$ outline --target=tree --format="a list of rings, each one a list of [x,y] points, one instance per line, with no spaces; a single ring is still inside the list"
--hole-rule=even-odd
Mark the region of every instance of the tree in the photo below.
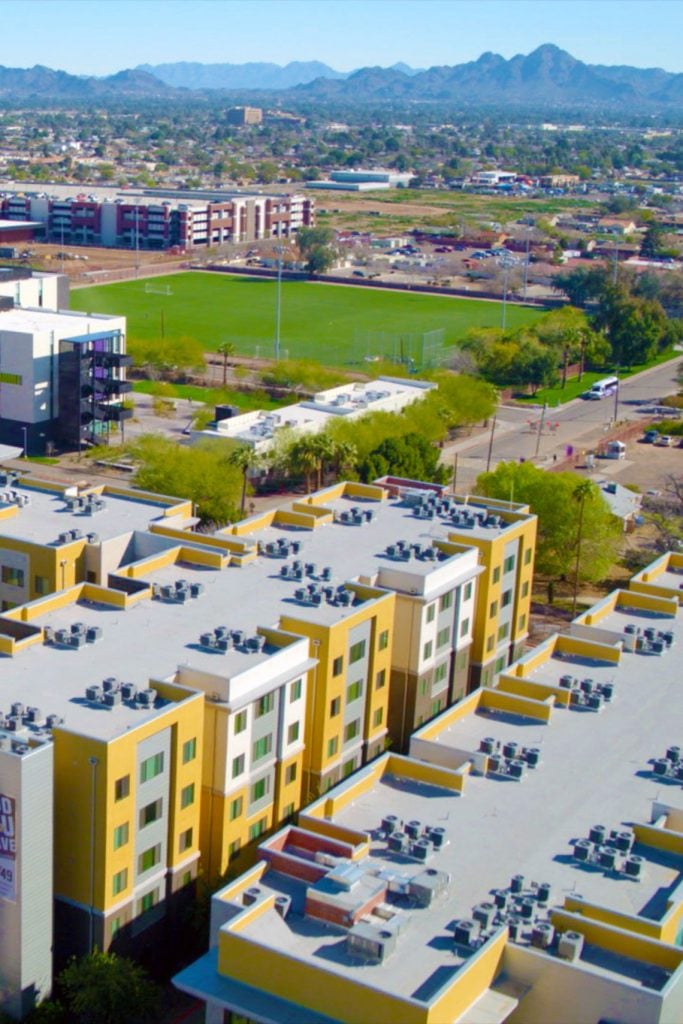
[[[589,301],[594,300],[601,295],[609,278],[609,269],[602,264],[591,268],[577,267],[576,269],[555,275],[553,287],[557,290],[564,291],[573,306],[584,307]]]
[[[228,456],[228,460],[230,465],[238,469],[242,475],[242,485],[240,509],[241,518],[245,516],[246,501],[249,473],[261,463],[261,458],[259,454],[251,445],[243,444],[238,444],[231,451]]]
[[[138,487],[158,493],[173,495],[191,500],[196,507],[198,514],[203,523],[224,524],[239,518],[239,499],[242,487],[242,472],[229,462],[229,456],[232,446],[226,442],[209,441],[188,447],[180,447],[174,441],[155,435],[143,435],[130,446],[130,453],[138,464],[135,480]]]
[[[361,480],[368,482],[385,475],[391,475],[417,480],[441,482],[447,474],[444,468],[439,466],[439,451],[421,435],[416,433],[409,433],[401,437],[389,438],[383,441],[373,450],[359,467]]]
[[[314,275],[318,273],[322,273],[334,263],[336,254],[333,246],[334,240],[334,233],[331,228],[325,227],[300,228],[297,237],[297,242],[301,256],[306,262],[306,268],[309,274]]]
[[[231,342],[227,341],[221,343],[216,350],[219,354],[223,356],[223,387],[227,387],[227,381],[228,359],[235,354],[235,345]]]
[[[659,301],[640,299],[631,295],[623,284],[607,285],[603,293],[595,318],[597,324],[605,330],[611,347],[612,358],[618,366],[630,367],[635,364],[645,363],[655,355],[660,348],[666,347],[670,336],[666,315]]]
[[[640,256],[646,259],[655,259],[661,255],[663,247],[662,242],[663,230],[661,226],[657,224],[651,224],[645,232],[640,248]]]
[[[592,330],[589,320],[584,311],[571,306],[566,306],[549,313],[538,322],[535,332],[540,341],[549,346],[556,352],[558,361],[562,367],[562,387],[565,387],[569,362],[579,358],[582,372],[585,358],[592,363],[598,363],[609,356],[609,346],[602,335]]]
[[[576,500],[577,488],[587,481],[573,472],[549,473],[529,463],[506,462],[498,465],[495,471],[479,475],[476,484],[476,494],[528,504],[538,517],[538,534],[536,552],[536,569],[552,577],[566,577],[575,569],[578,549],[578,574],[580,579],[592,581],[603,579],[616,559],[622,532],[619,522],[611,513],[598,487],[590,481],[581,501]],[[581,514],[583,519],[579,530]]]
[[[110,953],[96,951],[78,960],[73,960],[59,975],[58,984],[70,1021],[79,1024],[119,1024],[122,1020],[128,1024],[152,1024],[160,1019],[160,998],[158,990],[141,967],[129,960]]]

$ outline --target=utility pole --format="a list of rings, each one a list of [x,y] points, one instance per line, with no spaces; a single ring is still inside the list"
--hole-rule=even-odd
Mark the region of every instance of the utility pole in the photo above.
[[[492,420],[488,451],[487,459],[486,472],[489,472],[491,463],[493,446],[494,438],[494,433],[496,425],[496,415],[494,415]]]
[[[616,425],[618,413],[619,391],[619,380],[618,376],[619,368],[619,367],[616,368],[617,382],[615,389],[614,398],[614,424]]]
[[[538,458],[539,453],[542,434],[547,408],[547,404],[548,403],[544,402],[540,420],[539,423],[534,458]]]
[[[529,258],[530,252],[530,234],[529,225],[527,225],[524,268],[523,291],[523,298],[525,301],[527,297],[528,279]]]
[[[508,279],[509,267],[507,261],[504,264],[503,289],[502,306],[502,330],[505,331],[506,327],[506,308],[508,284]]]

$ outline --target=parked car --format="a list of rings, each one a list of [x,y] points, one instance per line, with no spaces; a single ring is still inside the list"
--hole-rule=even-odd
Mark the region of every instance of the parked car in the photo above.
[[[667,447],[671,447],[673,443],[672,437],[669,435],[660,435],[654,443],[658,446]]]
[[[657,442],[659,437],[659,431],[652,429],[646,431],[642,439],[642,442],[648,444],[652,444]]]

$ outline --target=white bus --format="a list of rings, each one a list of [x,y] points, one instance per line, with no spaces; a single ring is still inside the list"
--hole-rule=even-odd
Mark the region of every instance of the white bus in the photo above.
[[[618,388],[619,380],[617,376],[611,376],[603,379],[594,383],[588,391],[584,392],[582,397],[589,400],[598,400],[613,395]]]

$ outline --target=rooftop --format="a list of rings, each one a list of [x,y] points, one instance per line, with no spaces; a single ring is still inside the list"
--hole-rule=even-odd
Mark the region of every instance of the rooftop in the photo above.
[[[114,326],[118,328],[124,322],[124,318],[101,314],[64,311],[52,311],[38,308],[16,307],[5,311],[0,311],[0,331],[15,331],[19,333],[35,333],[53,331],[63,338],[73,334],[79,336],[85,333],[91,333],[90,323],[92,322],[95,331],[102,330],[103,326]]]
[[[146,529],[150,523],[162,520],[170,522],[166,515],[173,509],[173,499],[163,499],[141,491],[119,492],[111,488],[95,488],[93,494],[100,498],[100,506],[85,501],[80,508],[72,507],[69,499],[72,488],[64,492],[44,489],[19,479],[15,484],[0,486],[0,536],[16,538],[37,544],[56,545],[65,542],[64,533],[78,531],[83,537],[93,533],[102,541]]]
[[[118,732],[128,712],[120,705],[107,713],[83,701],[85,688],[113,675],[142,689],[152,677],[163,680],[181,668],[209,693],[223,689],[214,680],[231,679],[272,656],[270,641],[258,649],[232,644],[224,653],[203,643],[202,636],[222,626],[243,631],[245,639],[256,635],[257,627],[276,627],[282,616],[330,624],[357,613],[360,603],[382,596],[372,584],[382,585],[384,574],[392,574],[392,584],[427,598],[438,595],[443,584],[441,569],[463,557],[463,546],[447,544],[447,525],[417,518],[404,502],[361,501],[348,497],[331,497],[326,505],[338,515],[357,508],[374,514],[360,525],[331,521],[312,530],[254,523],[254,533],[241,532],[248,547],[257,541],[262,554],[239,568],[212,569],[190,564],[188,546],[203,544],[201,535],[181,532],[147,546],[137,532],[127,550],[140,557],[132,584],[139,592],[128,608],[113,607],[105,600],[86,601],[81,591],[72,591],[77,604],[43,612],[39,601],[30,625],[68,630],[76,622],[101,628],[101,639],[75,648],[36,644],[4,660],[0,685],[0,708],[6,712],[15,700],[64,716],[67,726],[107,735]],[[65,511],[62,498],[31,492],[32,500],[9,525],[26,515],[38,538],[48,543],[73,524],[83,529],[83,516]],[[126,533],[126,515],[131,531],[145,527],[154,503],[105,496],[108,509],[85,519],[103,538],[109,522],[114,536]],[[421,548],[420,557],[410,550],[410,558],[388,557],[385,549],[400,538]],[[477,570],[472,556],[462,559],[462,575],[470,578]],[[301,562],[301,578],[283,577],[281,568]],[[181,579],[187,586],[187,599],[177,600],[172,593]],[[441,557],[422,553],[436,539],[442,542]],[[338,596],[343,584],[362,575],[362,583],[348,587],[348,598]],[[281,544],[300,544],[300,549],[285,556]],[[159,567],[160,547],[166,548],[166,566]],[[120,561],[130,568],[131,556],[123,552]],[[319,600],[310,596],[310,586],[318,590]],[[228,531],[215,536],[236,540]],[[44,526],[53,512],[55,526]],[[186,558],[178,561],[184,546]],[[131,714],[139,722],[140,711]]]

